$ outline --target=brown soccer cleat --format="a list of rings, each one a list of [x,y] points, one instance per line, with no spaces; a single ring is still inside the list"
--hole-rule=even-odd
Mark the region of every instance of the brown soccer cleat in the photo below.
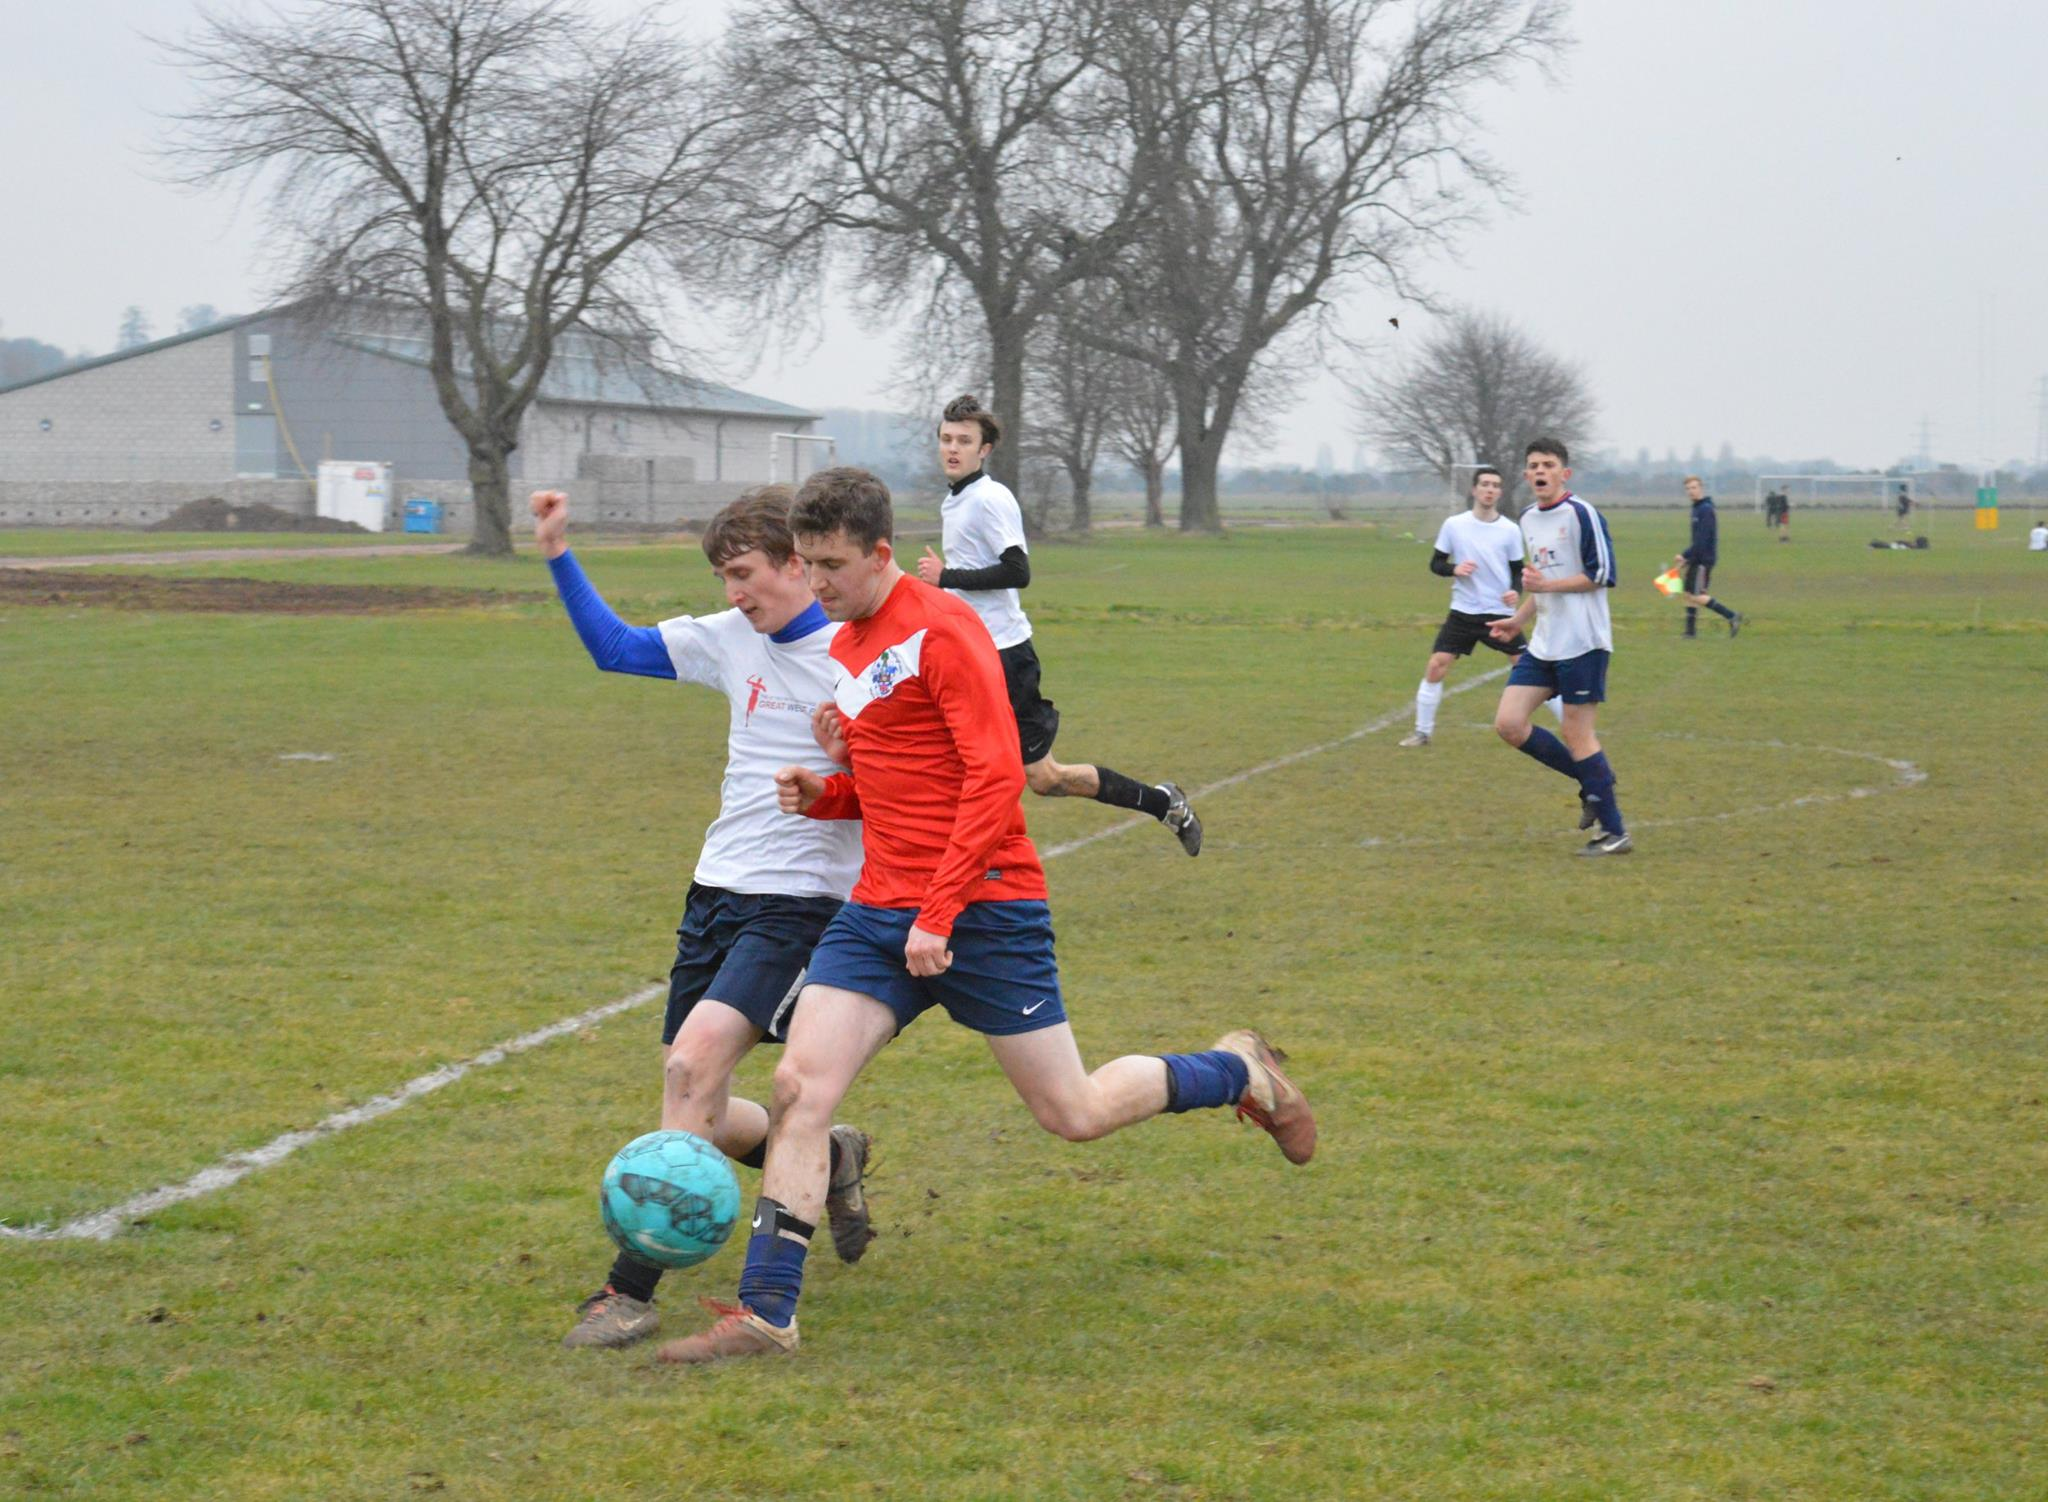
[[[720,1317],[707,1331],[665,1343],[656,1352],[660,1362],[676,1364],[699,1364],[737,1357],[794,1353],[800,1341],[795,1320],[785,1329],[772,1326],[743,1304],[730,1304],[704,1297],[699,1301]]]
[[[864,1192],[864,1180],[873,1142],[867,1134],[849,1125],[834,1125],[830,1132],[831,1141],[840,1149],[830,1181],[825,1206],[835,1252],[844,1263],[857,1263],[875,1237]]]
[[[1213,1047],[1235,1053],[1247,1061],[1249,1083],[1235,1110],[1240,1119],[1250,1119],[1273,1137],[1285,1157],[1294,1164],[1306,1164],[1313,1156],[1317,1139],[1316,1123],[1304,1093],[1279,1069],[1286,1055],[1273,1047],[1257,1031],[1242,1029],[1225,1034]]]
[[[650,1301],[641,1301],[620,1293],[608,1286],[582,1303],[578,1322],[564,1338],[561,1345],[570,1349],[589,1347],[620,1348],[652,1336],[659,1328],[659,1315]]]

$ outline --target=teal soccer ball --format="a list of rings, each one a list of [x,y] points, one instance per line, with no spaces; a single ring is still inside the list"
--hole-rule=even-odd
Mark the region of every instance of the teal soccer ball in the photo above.
[[[687,1267],[707,1259],[728,1239],[739,1212],[739,1188],[728,1160],[710,1143],[688,1132],[663,1130],[637,1137],[618,1152],[604,1174],[600,1194],[601,1215],[606,1229],[619,1248],[645,1262],[667,1269]]]

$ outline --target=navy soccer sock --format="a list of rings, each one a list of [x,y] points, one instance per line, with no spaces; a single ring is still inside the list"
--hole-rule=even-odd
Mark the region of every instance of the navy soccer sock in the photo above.
[[[1143,783],[1099,764],[1096,769],[1099,787],[1093,799],[1109,805],[1137,810],[1162,821],[1170,809],[1170,797],[1164,789]]]
[[[793,1322],[802,1287],[804,1266],[814,1225],[795,1218],[777,1201],[764,1196],[757,1200],[754,1222],[757,1232],[750,1238],[738,1292],[740,1301],[766,1322],[784,1329]]]
[[[1683,634],[1687,636],[1693,636],[1697,634],[1697,607],[1687,605],[1685,613],[1685,625]]]
[[[1705,607],[1726,619],[1733,619],[1735,613],[1716,599],[1710,599]]]
[[[1528,737],[1518,749],[1553,770],[1567,777],[1578,777],[1574,761],[1565,745],[1553,732],[1539,726],[1532,728]]]
[[[1167,1111],[1175,1113],[1234,1104],[1242,1099],[1249,1082],[1248,1066],[1242,1056],[1227,1050],[1218,1049],[1192,1054],[1169,1054],[1160,1056],[1167,1069]]]
[[[1615,777],[1603,751],[1573,764],[1573,775],[1578,778],[1585,796],[1593,805],[1602,829],[1607,836],[1618,836],[1626,833],[1615,795]]]
[[[607,1287],[613,1292],[644,1302],[651,1301],[662,1274],[662,1269],[651,1266],[622,1252],[615,1260],[607,1281]]]

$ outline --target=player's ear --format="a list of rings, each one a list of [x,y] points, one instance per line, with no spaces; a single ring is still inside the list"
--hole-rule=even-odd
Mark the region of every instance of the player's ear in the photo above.
[[[891,539],[885,538],[879,538],[874,545],[873,554],[877,559],[879,567],[886,568],[893,559],[894,551]]]

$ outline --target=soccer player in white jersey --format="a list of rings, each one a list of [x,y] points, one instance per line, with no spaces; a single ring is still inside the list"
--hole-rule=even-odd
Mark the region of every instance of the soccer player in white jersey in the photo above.
[[[790,490],[770,485],[753,490],[719,512],[704,532],[703,545],[731,609],[704,617],[677,616],[654,627],[628,627],[600,597],[567,547],[568,498],[562,492],[537,492],[531,498],[535,535],[577,632],[600,669],[716,687],[729,701],[729,733],[719,815],[706,832],[682,917],[662,1033],[665,1054],[661,1128],[693,1132],[739,1162],[762,1167],[769,1116],[760,1104],[730,1095],[731,1073],[741,1058],[763,1037],[782,1042],[812,948],[851,890],[861,863],[860,825],[791,820],[779,812],[775,773],[793,762],[824,775],[839,770],[819,749],[810,727],[813,710],[832,697],[835,667],[828,648],[838,628],[815,601],[788,525]],[[565,1346],[621,1347],[652,1336],[660,1323],[652,1298],[662,1271],[621,1251],[602,1289],[585,1301]],[[830,1213],[835,1249],[844,1261],[856,1261],[872,1236],[862,1184],[870,1139],[850,1126],[831,1128]]]
[[[1398,743],[1406,749],[1430,745],[1445,678],[1457,658],[1469,655],[1475,645],[1482,644],[1513,658],[1528,646],[1519,632],[1509,641],[1496,641],[1488,632],[1488,624],[1509,614],[1519,600],[1523,562],[1523,542],[1520,527],[1497,512],[1503,484],[1499,470],[1484,465],[1475,471],[1470,491],[1471,509],[1446,519],[1436,538],[1430,566],[1433,573],[1453,580],[1451,607],[1438,633],[1417,694],[1414,731]],[[1561,707],[1555,699],[1550,706],[1561,715]]]
[[[1523,598],[1513,615],[1492,622],[1488,629],[1496,641],[1509,641],[1534,617],[1535,625],[1528,648],[1512,668],[1496,714],[1495,729],[1505,742],[1579,784],[1582,809],[1580,828],[1599,827],[1579,855],[1604,856],[1628,853],[1632,848],[1615,796],[1615,778],[1594,729],[1597,707],[1603,699],[1612,638],[1607,592],[1617,581],[1611,537],[1603,517],[1570,491],[1569,451],[1559,439],[1534,439],[1525,450],[1525,478],[1535,502],[1520,517],[1524,544]],[[1537,706],[1555,694],[1563,698],[1562,739],[1531,721]]]
[[[1164,823],[1191,857],[1200,852],[1203,826],[1177,783],[1146,784],[1099,764],[1061,764],[1050,755],[1059,724],[1058,711],[1040,692],[1040,667],[1018,592],[1030,584],[1030,569],[1020,507],[1010,489],[983,472],[985,460],[1002,438],[1001,424],[973,395],[962,395],[947,405],[938,428],[940,460],[950,488],[941,510],[943,559],[928,547],[915,568],[921,581],[953,591],[981,617],[997,646],[1018,728],[1027,786],[1040,796],[1079,796],[1144,813]]]

